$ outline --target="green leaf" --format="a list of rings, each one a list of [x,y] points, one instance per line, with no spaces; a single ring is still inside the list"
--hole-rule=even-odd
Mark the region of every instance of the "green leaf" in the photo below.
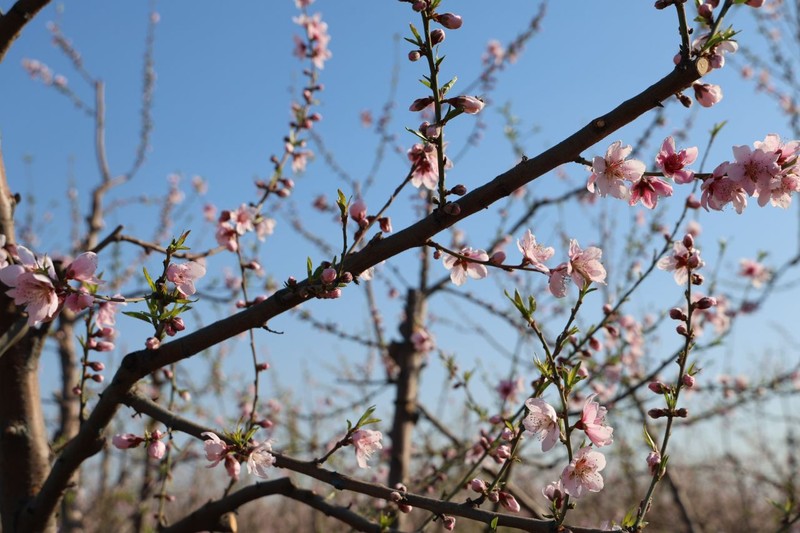
[[[312,278],[313,270],[313,263],[311,258],[307,256],[307,268],[308,278],[310,279]]]
[[[153,281],[146,268],[144,266],[143,268],[143,272],[146,280],[152,292],[157,292],[155,283]]]
[[[417,40],[417,43],[414,44],[419,44],[423,43],[423,41],[420,35],[420,34],[416,28],[413,24],[409,24],[410,30]]]
[[[441,88],[441,95],[444,96],[452,87],[456,82],[457,80],[457,76],[455,76]]]
[[[643,425],[643,433],[645,440],[647,444],[652,450],[657,451],[657,448],[655,443],[648,431],[646,425]]]
[[[360,428],[362,426],[366,424],[380,422],[380,420],[376,419],[372,419],[371,417],[377,407],[373,405],[373,406],[368,407],[364,414],[360,418],[356,425],[356,428]]]
[[[431,88],[431,82],[426,79],[420,79],[419,82],[429,89]]]
[[[500,516],[496,516],[491,520],[490,524],[489,524],[492,530],[496,530],[497,528],[499,517]]]
[[[413,134],[425,142],[428,142],[428,140],[424,135],[417,131],[407,127],[405,129],[409,132]]]
[[[123,311],[123,314],[135,318],[139,319],[148,323],[153,324],[151,316],[145,313],[137,311]]]

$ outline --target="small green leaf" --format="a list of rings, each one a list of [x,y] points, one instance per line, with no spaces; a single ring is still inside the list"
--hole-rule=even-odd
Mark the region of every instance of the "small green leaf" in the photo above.
[[[424,41],[421,38],[420,34],[416,28],[413,24],[409,24],[410,30],[417,40],[417,43],[414,44],[420,44]]]
[[[123,311],[123,314],[135,318],[139,319],[150,324],[153,323],[150,315],[142,312],[134,311]]]
[[[495,516],[492,520],[491,519],[490,526],[492,530],[496,530],[497,528],[499,517],[500,516]]]
[[[424,135],[417,131],[407,127],[405,129],[419,138],[424,142],[428,142],[428,140]]]
[[[313,263],[311,258],[307,256],[307,268],[308,278],[310,279],[312,278],[313,270]]]
[[[457,76],[455,76],[441,88],[441,95],[444,96],[453,86],[456,82],[457,80]]]
[[[156,292],[156,286],[148,272],[146,268],[143,267],[143,272],[146,280],[151,290],[151,291]]]
[[[431,88],[431,82],[426,79],[420,79],[419,82],[429,89]]]

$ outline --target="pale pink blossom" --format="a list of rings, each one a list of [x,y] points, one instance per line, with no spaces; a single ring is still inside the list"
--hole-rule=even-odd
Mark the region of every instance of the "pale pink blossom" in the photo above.
[[[96,253],[92,252],[86,252],[79,255],[66,269],[66,275],[67,279],[72,279],[98,285],[99,280],[93,276],[98,264],[98,258]]]
[[[754,288],[759,288],[770,279],[772,274],[770,270],[761,263],[750,259],[744,258],[740,260],[740,268],[739,275],[746,278],[749,278]]]
[[[130,433],[124,434],[117,434],[112,437],[112,443],[116,448],[121,449],[126,449],[138,447],[143,441],[144,443],[144,438],[138,436]]]
[[[568,271],[566,263],[562,263],[555,268],[549,271],[548,287],[552,295],[559,298],[566,296],[567,288],[566,282],[569,277]]]
[[[276,225],[276,221],[272,218],[260,216],[257,221],[255,225],[256,236],[260,241],[264,241],[267,236],[272,234]]]
[[[165,435],[158,430],[157,430],[151,434],[151,439],[150,443],[147,448],[147,452],[149,456],[155,459],[162,459],[166,452],[166,445],[160,439]]]
[[[232,252],[236,252],[238,249],[238,235],[235,228],[233,226],[229,221],[223,221],[218,223],[217,229],[215,235],[217,243]]]
[[[658,167],[663,173],[665,177],[673,179],[678,184],[684,184],[692,182],[694,178],[694,172],[684,168],[695,162],[698,155],[698,147],[692,147],[676,152],[674,138],[670,136],[663,141],[660,152],[656,155],[656,163]]]
[[[605,284],[605,280],[607,273],[600,261],[603,251],[596,247],[589,247],[582,251],[576,239],[571,239],[569,249],[569,261],[567,265],[567,272],[572,278],[577,287],[583,288],[592,282]]]
[[[520,511],[520,506],[514,496],[507,492],[503,491],[499,491],[499,503],[505,508],[511,512],[516,513]]]
[[[491,65],[498,66],[502,65],[505,55],[505,51],[502,44],[496,40],[490,40],[487,44],[487,48],[486,52],[482,57],[482,61],[484,65]]]
[[[268,476],[267,470],[274,465],[276,459],[271,452],[272,450],[270,441],[266,441],[257,445],[250,453],[247,460],[247,467],[248,473],[263,478],[267,478]]]
[[[522,239],[518,239],[517,246],[523,256],[523,263],[529,264],[533,267],[545,273],[549,273],[549,268],[543,264],[554,255],[554,248],[550,247],[546,247],[541,244],[537,243],[536,239],[532,232],[528,229]]]
[[[410,340],[416,353],[426,353],[432,351],[435,347],[434,339],[430,333],[424,328],[419,328],[411,334]]]
[[[454,530],[456,522],[456,518],[452,516],[448,515],[442,515],[442,525],[445,530],[452,531]]]
[[[365,227],[368,223],[367,216],[367,206],[364,200],[359,198],[354,202],[350,205],[349,212],[350,217],[361,227]]]
[[[235,481],[238,481],[241,468],[241,466],[239,462],[234,456],[229,454],[224,457],[224,465],[229,477]]]
[[[293,21],[305,29],[310,45],[299,38],[295,35],[295,55],[301,58],[310,58],[317,69],[323,69],[325,61],[331,58],[332,54],[328,48],[330,37],[328,33],[328,24],[322,21],[320,13],[316,13],[310,17],[304,14],[294,18]]]
[[[677,284],[682,285],[687,284],[689,271],[701,268],[705,263],[700,257],[699,250],[693,248],[690,252],[682,241],[676,241],[673,246],[673,253],[660,259],[657,263],[657,267],[662,270],[671,271]]]
[[[741,185],[726,175],[727,169],[730,163],[724,161],[713,171],[712,176],[704,181],[701,187],[702,193],[700,202],[702,207],[706,209],[722,210],[727,203],[732,203],[737,213],[741,214],[747,205],[747,192],[743,189]]]
[[[443,259],[443,263],[445,268],[451,271],[450,276],[452,282],[456,285],[460,286],[470,277],[474,279],[481,279],[488,276],[488,270],[486,266],[482,264],[473,262],[473,260],[482,261],[488,261],[488,255],[484,250],[465,247],[459,252],[464,258],[446,254]]]
[[[14,264],[0,270],[0,280],[11,289],[5,292],[10,297],[14,299],[15,306],[23,306],[28,315],[27,322],[29,326],[36,326],[43,322],[52,320],[58,312],[60,303],[52,279],[47,275],[37,272],[28,271],[23,266]]]
[[[471,96],[460,96],[445,100],[450,104],[468,114],[477,114],[482,110],[485,104],[480,98]]]
[[[611,444],[613,441],[612,435],[613,429],[605,424],[605,416],[607,411],[605,407],[600,406],[598,402],[594,401],[597,395],[593,393],[586,401],[583,408],[581,418],[576,427],[583,430],[594,445],[600,447]]]
[[[558,442],[560,435],[560,430],[557,415],[555,409],[549,404],[540,398],[529,398],[525,403],[528,413],[523,420],[523,424],[527,432],[538,436],[542,443],[542,452],[548,451]]]
[[[604,487],[603,477],[598,473],[606,467],[606,459],[601,453],[589,447],[584,447],[577,452],[572,460],[562,473],[561,480],[565,492],[575,498],[579,498],[583,496],[588,492],[599,492]]]
[[[194,261],[190,261],[182,264],[176,264],[172,263],[167,267],[166,276],[169,281],[175,284],[178,291],[185,296],[190,296],[195,294],[196,290],[194,282],[205,275],[207,269],[201,264]]]
[[[75,292],[71,293],[65,298],[65,302],[64,304],[66,308],[74,312],[78,312],[93,305],[94,301],[94,296],[89,293],[84,289],[80,288]]]
[[[418,188],[422,186],[430,190],[435,190],[438,185],[439,176],[438,161],[438,151],[436,145],[429,143],[423,144],[415,144],[408,152],[408,158],[413,166],[411,181],[412,185]],[[453,166],[445,156],[445,169],[450,168]]]
[[[749,146],[744,145],[732,147],[736,161],[728,165],[726,171],[727,175],[735,184],[739,186],[750,196],[757,196],[759,205],[764,206],[771,198],[771,190],[780,187],[780,167],[777,163],[779,155],[777,152],[766,152],[761,149],[751,150]]]
[[[355,451],[357,461],[359,468],[369,468],[367,461],[375,451],[383,448],[381,443],[382,433],[379,431],[364,429],[358,429],[351,436],[352,441]]]
[[[504,401],[515,402],[518,393],[522,392],[525,390],[523,377],[520,377],[515,380],[513,379],[501,380],[495,389]]]
[[[558,502],[562,499],[564,494],[564,490],[560,478],[558,480],[551,482],[542,489],[542,493],[545,498],[552,502]]]
[[[723,96],[721,87],[717,85],[695,82],[692,86],[694,90],[696,99],[701,106],[706,107],[711,107],[720,101]]]
[[[595,156],[593,160],[592,171],[588,181],[587,188],[590,192],[595,192],[603,197],[609,195],[621,199],[628,199],[629,193],[624,181],[634,182],[639,180],[646,169],[645,164],[637,160],[625,160],[632,150],[631,145],[622,146],[620,141],[616,141],[607,149],[605,157]]]
[[[226,457],[229,451],[228,445],[215,434],[211,432],[204,432],[200,435],[209,437],[204,442],[204,449],[207,460],[213,462],[207,467],[210,468],[215,466]]]

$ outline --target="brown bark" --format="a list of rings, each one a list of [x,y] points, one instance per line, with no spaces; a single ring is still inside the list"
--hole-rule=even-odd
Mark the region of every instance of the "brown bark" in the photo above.
[[[0,61],[1,63],[13,42],[18,38],[26,24],[44,7],[51,1],[49,0],[18,0],[7,13],[0,15]]]

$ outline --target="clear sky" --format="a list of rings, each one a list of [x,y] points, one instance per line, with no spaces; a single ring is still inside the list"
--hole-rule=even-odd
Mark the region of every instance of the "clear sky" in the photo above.
[[[111,195],[116,200],[165,192],[168,174],[179,173],[188,191],[190,177],[200,174],[210,182],[207,198],[187,200],[183,220],[207,246],[214,229],[202,220],[201,205],[210,201],[223,210],[257,199],[253,179],[269,177],[271,154],[280,154],[289,119],[289,105],[301,82],[303,65],[292,56],[295,8],[291,0],[271,0],[230,3],[172,1],[155,4],[161,20],[156,28],[154,130],[146,163],[134,181]],[[93,149],[93,123],[52,88],[30,79],[21,65],[24,58],[38,59],[63,76],[80,97],[91,101],[92,93],[50,41],[46,21],[57,21],[79,51],[89,72],[106,83],[108,151],[112,173],[125,172],[133,159],[139,125],[142,60],[149,9],[146,2],[81,1],[51,4],[27,27],[0,67],[0,136],[11,186],[37,201],[21,208],[21,216],[32,216],[40,230],[35,250],[53,253],[66,248],[67,180],[74,179],[85,207],[88,189],[99,180]],[[468,151],[451,172],[451,179],[473,188],[516,164],[516,158],[502,134],[504,124],[498,108],[509,101],[518,120],[526,155],[535,155],[669,73],[679,40],[674,10],[658,11],[642,0],[596,0],[580,2],[550,1],[540,32],[526,45],[517,62],[501,71],[482,118],[487,124],[481,145]],[[411,101],[426,94],[418,80],[424,67],[406,60],[408,22],[420,24],[407,3],[391,1],[318,0],[312,7],[329,24],[333,56],[319,76],[325,87],[318,110],[324,117],[316,129],[339,165],[355,179],[364,179],[372,165],[378,136],[360,123],[359,113],[369,109],[376,118],[390,93],[393,69],[397,69],[398,80],[391,126],[400,153],[388,152],[366,200],[370,206],[379,206],[409,170],[404,151],[416,141],[403,127],[417,127],[420,117],[406,110]],[[712,124],[728,120],[710,156],[706,172],[731,155],[731,146],[760,140],[769,133],[793,136],[776,103],[738,75],[745,58],[735,57],[724,70],[712,73],[707,81],[722,85],[725,96],[719,106],[686,110],[669,103],[668,123],[640,152],[649,167],[664,136],[692,121],[686,144],[704,149]],[[541,4],[530,0],[451,2],[449,8],[463,16],[463,28],[446,32],[444,77],[458,76],[455,94],[475,80],[481,69],[481,57],[490,38],[506,43],[525,29]],[[291,275],[304,276],[306,257],[326,258],[292,232],[287,219],[288,206],[295,205],[309,231],[338,247],[339,229],[326,217],[308,213],[311,199],[319,193],[333,199],[338,187],[353,195],[319,156],[299,179],[292,200],[278,213],[276,234],[260,250],[259,259],[279,283]],[[774,265],[796,251],[796,210],[751,207],[740,217],[731,211],[698,215],[705,229],[701,245],[711,259],[719,238],[732,244],[722,267],[735,272],[737,260],[766,248]],[[360,348],[316,333],[292,319],[280,318],[271,326],[288,334],[261,338],[271,362],[290,384],[336,359],[360,360]],[[586,244],[603,241],[590,211],[551,211],[533,232],[553,246],[566,234]],[[473,345],[458,331],[443,327],[435,333],[446,347],[464,357],[464,368],[479,364],[490,383],[509,371],[492,363],[495,356],[485,340]],[[741,360],[757,355],[771,324],[797,314],[792,295],[783,295],[774,302],[779,312],[754,318],[750,331],[761,331],[762,341],[745,332],[734,337]],[[322,317],[360,316],[345,327],[368,332],[363,296],[351,290],[340,302],[313,302],[308,308]],[[681,292],[668,275],[659,272],[634,310],[662,311],[678,301]],[[586,181],[589,173],[577,164],[536,182],[527,193],[542,197]],[[157,207],[133,205],[108,218],[109,229],[119,223],[147,235],[157,223]],[[470,244],[483,248],[494,235],[498,210],[494,207],[464,223]],[[597,207],[622,235],[638,209],[608,198]],[[739,39],[763,53],[763,45],[745,8],[737,8],[728,21],[742,31]],[[583,157],[599,156],[614,139],[634,144],[648,122],[646,118],[613,135]],[[452,153],[459,152],[475,118],[463,116],[447,131]],[[390,214],[396,230],[413,220],[407,191]],[[444,298],[433,313],[470,327],[454,310],[462,301]],[[467,288],[489,294],[497,305],[504,305],[496,282],[468,283]],[[413,253],[392,263],[413,281]],[[623,242],[608,250],[609,268],[625,257]],[[383,309],[388,324],[395,324],[401,312],[396,300]],[[217,271],[231,260],[217,257],[208,264]],[[664,223],[672,224],[676,211],[664,209]],[[135,348],[144,340],[131,335],[124,342]],[[498,325],[494,331],[501,338],[508,332]],[[686,193],[676,191],[675,206]],[[716,362],[719,372],[728,363]],[[381,284],[379,297],[389,289]]]

